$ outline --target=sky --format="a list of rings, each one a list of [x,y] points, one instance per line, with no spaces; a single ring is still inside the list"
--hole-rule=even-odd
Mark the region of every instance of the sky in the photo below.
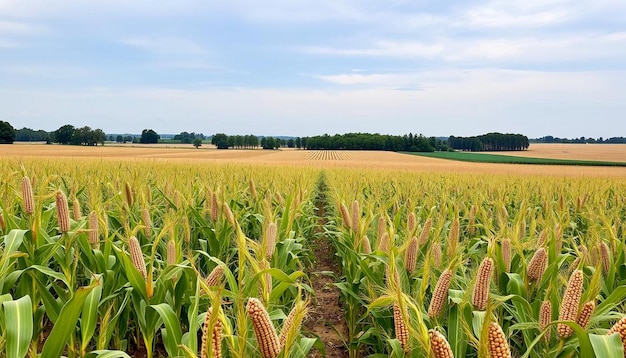
[[[144,129],[173,134],[182,132],[303,136],[355,132],[391,134],[419,133],[428,136],[471,136],[489,132],[520,133],[535,139],[546,135],[572,138],[626,136],[626,0],[425,1],[419,0],[197,0],[0,0],[0,119],[19,127],[53,131],[66,124],[99,128],[108,133],[139,133]]]

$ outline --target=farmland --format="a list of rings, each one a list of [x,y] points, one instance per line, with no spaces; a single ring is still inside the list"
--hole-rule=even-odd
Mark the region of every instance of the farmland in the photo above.
[[[0,350],[10,356],[127,357],[185,356],[190,357],[305,357],[324,351],[331,357],[443,357],[432,352],[435,347],[456,357],[493,357],[494,342],[510,357],[624,357],[620,335],[607,333],[622,316],[626,292],[624,237],[626,229],[626,189],[624,168],[588,168],[454,162],[385,152],[229,151],[177,148],[81,147],[14,145],[0,148],[2,249],[0,259]],[[329,338],[312,321],[326,321],[321,296],[334,289],[341,304],[342,320],[324,323],[327,330],[335,330],[345,344],[323,347]],[[322,272],[325,259],[333,260],[335,272]],[[328,286],[319,286],[317,277],[325,277]]]

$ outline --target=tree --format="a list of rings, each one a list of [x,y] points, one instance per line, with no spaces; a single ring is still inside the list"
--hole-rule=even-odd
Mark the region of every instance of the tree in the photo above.
[[[38,130],[36,131],[32,129],[24,127],[24,128],[14,131],[16,132],[15,141],[35,142],[36,141],[49,141],[50,137],[50,133],[43,130]]]
[[[55,143],[56,142],[62,144],[69,144],[72,140],[73,135],[74,137],[75,127],[73,126],[68,124],[61,127],[54,132]]]
[[[116,140],[114,140],[118,143],[120,143],[124,142],[124,137],[121,135],[117,135]]]
[[[158,143],[160,136],[154,130],[150,129],[144,129],[142,132],[140,139],[140,143],[145,144],[151,144]]]
[[[193,144],[196,149],[198,149],[201,145],[202,147],[202,139],[198,138],[196,138],[193,140]]]
[[[213,135],[211,143],[217,147],[217,149],[228,149],[229,147],[229,142],[228,137],[226,134],[222,133],[218,133],[214,135]]]
[[[1,121],[0,122],[0,144],[11,144],[14,142],[16,133],[14,128],[9,122]]]

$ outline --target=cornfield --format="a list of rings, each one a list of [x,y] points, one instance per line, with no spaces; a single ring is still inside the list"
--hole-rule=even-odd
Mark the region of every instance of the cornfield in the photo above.
[[[618,179],[411,173],[391,170],[315,169],[154,161],[0,159],[0,303],[0,352],[7,357],[304,357],[323,347],[318,336],[302,327],[316,296],[309,274],[316,270],[312,247],[314,240],[330,240],[341,268],[334,284],[340,291],[347,329],[343,338],[349,357],[623,357],[626,340],[626,268],[624,246],[626,227],[626,185]]]

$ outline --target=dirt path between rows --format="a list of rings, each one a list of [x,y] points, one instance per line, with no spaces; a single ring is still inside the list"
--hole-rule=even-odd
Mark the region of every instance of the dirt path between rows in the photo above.
[[[308,356],[315,358],[324,356],[329,358],[348,357],[348,351],[342,338],[347,337],[347,327],[345,321],[345,314],[341,301],[340,290],[334,285],[336,277],[340,277],[341,273],[335,250],[328,238],[323,235],[326,214],[325,209],[326,204],[325,197],[316,203],[319,219],[316,239],[312,244],[313,254],[315,261],[309,275],[315,295],[309,314],[304,324],[304,331],[320,338],[325,348],[325,355],[315,349]]]

